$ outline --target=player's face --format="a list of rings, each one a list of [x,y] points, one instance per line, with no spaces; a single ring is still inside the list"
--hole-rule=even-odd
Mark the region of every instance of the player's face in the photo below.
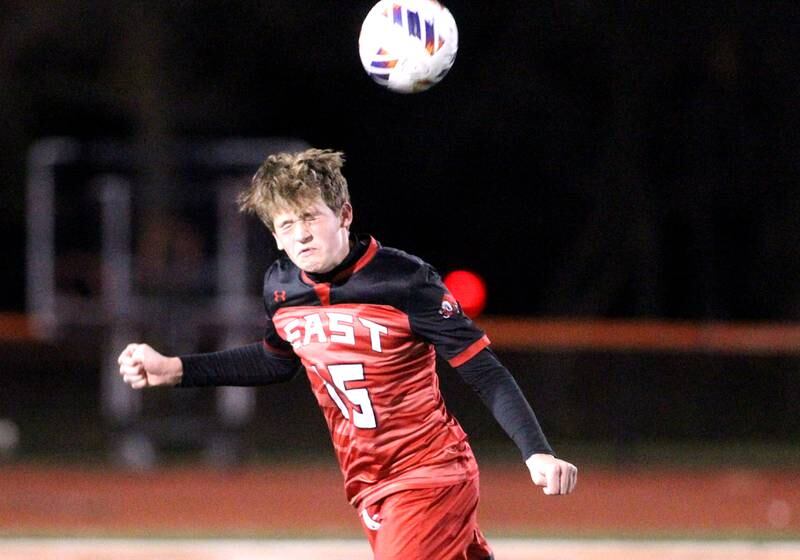
[[[349,227],[352,221],[352,207],[347,202],[338,214],[329,208],[321,199],[318,198],[301,210],[285,209],[278,211],[272,218],[275,230],[273,234],[279,249],[285,251],[290,260],[302,270],[314,273],[324,273],[330,271],[343,261],[349,252]]]

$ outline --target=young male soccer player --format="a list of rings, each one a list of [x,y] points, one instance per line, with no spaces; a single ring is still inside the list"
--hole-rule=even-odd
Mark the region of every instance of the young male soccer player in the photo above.
[[[534,414],[510,373],[489,349],[489,338],[465,315],[431,266],[410,254],[381,246],[373,237],[350,234],[353,215],[346,181],[341,172],[343,154],[326,150],[311,149],[300,153],[272,155],[264,162],[239,200],[242,211],[255,212],[272,233],[279,249],[286,252],[265,272],[264,293],[267,322],[263,342],[213,353],[165,357],[146,344],[129,344],[119,357],[120,375],[135,389],[158,385],[201,386],[270,384],[291,379],[302,362],[331,433],[349,501],[357,509],[376,559],[492,559],[491,551],[477,525],[478,468],[464,431],[444,406],[434,365],[437,354],[448,361],[477,393],[521,451],[534,482],[547,494],[569,494],[576,487],[577,469],[568,462],[555,458]]]

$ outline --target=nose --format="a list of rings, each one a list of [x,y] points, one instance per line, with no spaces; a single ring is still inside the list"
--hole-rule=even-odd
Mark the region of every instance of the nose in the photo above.
[[[306,242],[310,240],[312,236],[309,226],[305,220],[300,220],[295,224],[294,231],[294,239],[299,242]]]

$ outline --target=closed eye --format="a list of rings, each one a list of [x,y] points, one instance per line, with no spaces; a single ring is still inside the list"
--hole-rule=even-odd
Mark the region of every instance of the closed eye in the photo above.
[[[319,217],[319,214],[315,213],[306,213],[308,214],[304,214],[301,218],[303,221],[307,223],[316,221]]]

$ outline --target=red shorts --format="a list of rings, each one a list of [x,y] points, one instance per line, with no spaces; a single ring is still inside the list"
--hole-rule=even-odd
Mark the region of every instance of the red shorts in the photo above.
[[[390,495],[360,511],[360,519],[368,538],[376,560],[490,560],[493,554],[477,525],[477,511],[479,487],[477,478],[451,486],[405,490]]]

